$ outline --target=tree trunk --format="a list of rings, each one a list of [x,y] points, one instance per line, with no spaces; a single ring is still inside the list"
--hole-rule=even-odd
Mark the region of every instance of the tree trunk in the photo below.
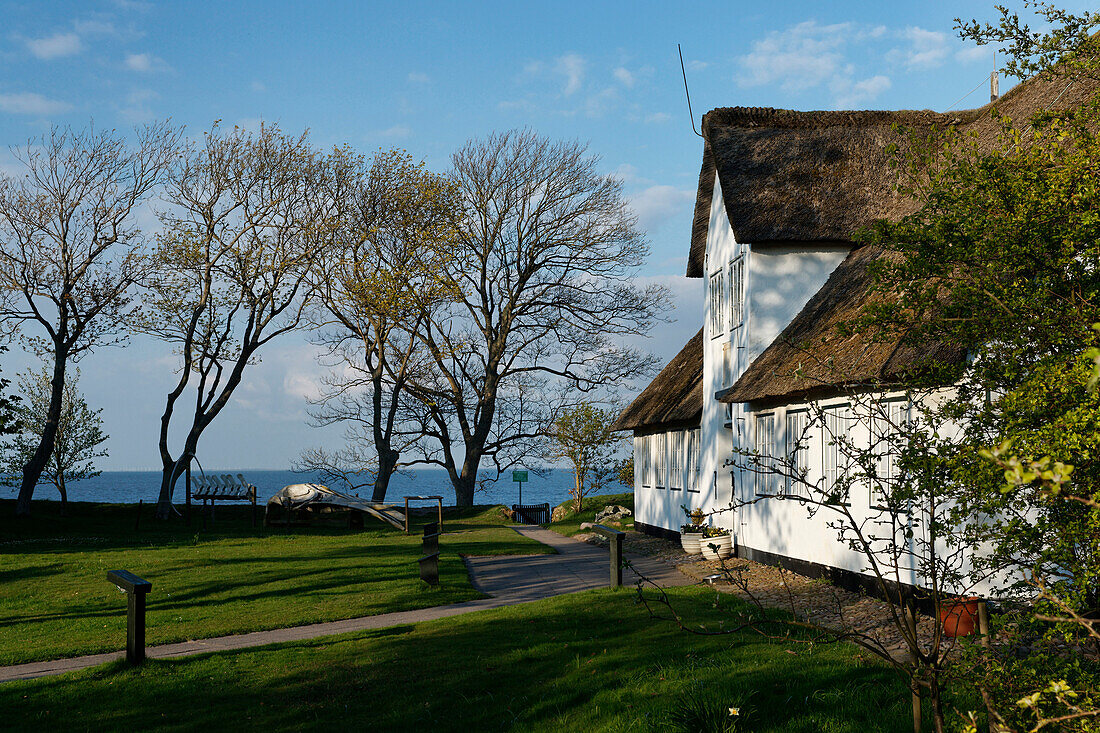
[[[179,458],[165,464],[162,469],[162,482],[155,515],[157,519],[166,520],[170,518],[173,508],[174,487],[180,476],[184,474],[191,452],[186,448]]]
[[[61,499],[60,510],[60,515],[65,517],[67,506],[67,493],[65,481],[63,472],[58,477],[57,487],[59,491]]]
[[[464,460],[461,472],[457,477],[452,477],[456,496],[456,506],[466,507],[474,505],[474,496],[477,480],[477,473],[480,456],[472,456],[468,455]]]
[[[575,514],[579,515],[583,509],[582,502],[583,496],[581,470],[575,467],[575,485],[574,489],[575,509]]]
[[[45,423],[39,445],[23,468],[23,478],[16,505],[16,517],[26,517],[30,515],[33,492],[53,451],[61,412],[64,387],[67,353],[64,349],[56,348],[55,353],[53,376],[51,383],[51,395]]]
[[[388,485],[393,474],[400,454],[395,451],[379,451],[378,455],[379,467],[372,493],[372,501],[381,503],[385,501]]]

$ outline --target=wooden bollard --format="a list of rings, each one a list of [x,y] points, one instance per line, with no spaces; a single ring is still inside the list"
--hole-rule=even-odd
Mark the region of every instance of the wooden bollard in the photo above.
[[[600,525],[595,525],[592,529],[609,539],[610,561],[610,578],[609,587],[622,587],[622,568],[624,532]]]
[[[420,578],[432,586],[439,585],[438,567],[440,526],[437,522],[425,525],[422,547],[424,554],[419,560]]]
[[[128,598],[127,611],[127,661],[134,665],[142,663],[145,658],[145,632],[146,596],[151,590],[151,583],[125,570],[114,570],[107,573],[108,580],[127,593]]]

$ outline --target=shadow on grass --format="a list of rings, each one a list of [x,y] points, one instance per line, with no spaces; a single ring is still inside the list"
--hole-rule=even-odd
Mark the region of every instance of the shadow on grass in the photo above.
[[[186,659],[154,661],[139,669],[110,665],[74,675],[1,686],[0,701],[16,729],[59,725],[81,710],[80,727],[96,730],[136,727],[193,730],[233,727],[288,729],[451,730],[711,730],[729,722],[728,706],[743,707],[748,729],[756,731],[883,731],[907,729],[908,697],[898,679],[882,667],[861,665],[845,647],[808,647],[766,641],[755,635],[701,638],[685,635],[666,623],[650,620],[625,591],[598,591],[427,623]],[[683,591],[700,620],[716,620],[720,612],[707,608],[705,592]],[[202,700],[202,705],[187,705],[185,717],[170,700]]]

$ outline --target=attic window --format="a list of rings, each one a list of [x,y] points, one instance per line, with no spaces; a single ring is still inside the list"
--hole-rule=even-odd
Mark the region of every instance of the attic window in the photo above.
[[[708,301],[710,317],[710,326],[711,338],[716,338],[724,334],[723,319],[726,308],[726,292],[724,286],[724,272],[720,270],[710,275],[708,283]]]
[[[730,262],[728,269],[730,290],[729,306],[730,320],[730,330],[733,331],[743,326],[744,316],[744,256],[739,256]]]

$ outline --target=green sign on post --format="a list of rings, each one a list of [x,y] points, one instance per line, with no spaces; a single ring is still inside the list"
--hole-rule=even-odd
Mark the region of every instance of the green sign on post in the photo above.
[[[519,492],[519,504],[522,505],[522,483],[528,481],[528,470],[513,470],[513,481],[518,484]]]

